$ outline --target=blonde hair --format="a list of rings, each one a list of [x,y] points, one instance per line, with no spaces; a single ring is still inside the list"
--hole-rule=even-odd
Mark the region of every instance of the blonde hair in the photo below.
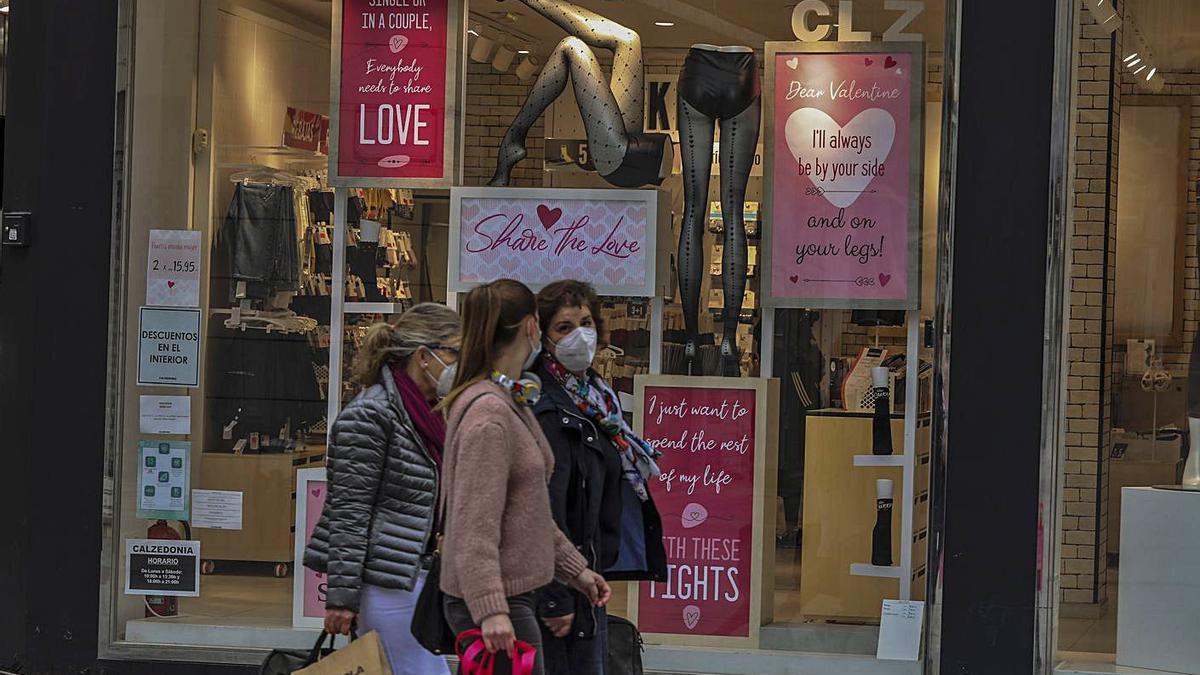
[[[359,386],[365,388],[377,383],[384,366],[390,364],[405,366],[412,355],[422,347],[430,348],[442,345],[460,335],[462,330],[462,321],[457,313],[444,305],[433,303],[421,303],[404,312],[394,323],[378,323],[370,328],[361,347],[354,358],[351,369],[352,380]]]
[[[516,338],[523,320],[537,313],[537,304],[533,292],[521,282],[510,279],[502,279],[473,288],[462,302],[463,341],[452,391],[439,405],[444,410],[449,410],[458,396],[468,387],[486,378],[490,375],[497,352]]]

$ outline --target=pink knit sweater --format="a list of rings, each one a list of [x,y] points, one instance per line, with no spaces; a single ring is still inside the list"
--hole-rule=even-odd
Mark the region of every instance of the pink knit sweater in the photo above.
[[[553,522],[547,486],[553,469],[553,453],[529,407],[516,404],[509,393],[489,380],[470,386],[456,400],[450,411],[441,487],[446,508],[440,588],[447,594],[464,599],[477,625],[490,615],[509,613],[507,599],[543,587],[555,579],[567,583],[587,569],[586,560]]]

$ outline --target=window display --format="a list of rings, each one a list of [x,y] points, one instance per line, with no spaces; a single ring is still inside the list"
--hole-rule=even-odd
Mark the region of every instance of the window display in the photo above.
[[[535,292],[563,278],[586,282],[598,293],[596,332],[562,337],[553,352],[567,372],[545,372],[596,406],[575,409],[649,445],[625,467],[642,478],[621,492],[619,507],[651,502],[656,517],[642,520],[643,536],[661,536],[665,575],[643,560],[657,545],[623,552],[606,571],[614,588],[603,626],[641,630],[647,669],[681,672],[771,672],[836,656],[873,668],[885,599],[917,613],[936,577],[929,533],[936,351],[927,336],[942,245],[939,230],[944,10],[936,1],[909,28],[917,42],[880,41],[898,14],[879,3],[855,14],[856,38],[796,43],[788,8],[720,3],[659,24],[646,6],[596,0],[386,4],[336,0],[316,17],[306,2],[232,2],[205,8],[193,47],[154,36],[170,12],[161,6],[140,14],[133,41],[144,64],[196,51],[170,78],[201,77],[189,104],[195,120],[162,116],[149,93],[135,108],[135,144],[203,127],[210,146],[163,156],[161,171],[192,187],[188,206],[173,208],[168,227],[147,194],[131,195],[131,288],[124,314],[136,324],[140,309],[198,312],[195,387],[179,379],[143,381],[122,396],[112,556],[119,576],[128,569],[123,542],[145,539],[194,543],[201,573],[195,596],[133,596],[113,587],[106,639],[131,653],[260,663],[267,649],[310,649],[329,609],[345,609],[346,593],[326,575],[349,574],[373,589],[382,567],[302,565],[304,550],[333,549],[338,533],[321,518],[339,465],[335,419],[365,388],[351,374],[356,357],[371,349],[371,328],[427,301],[458,308],[463,293],[500,278],[519,279]],[[142,462],[165,442],[184,464],[161,487]],[[583,387],[569,374],[586,361],[607,387]],[[406,579],[424,561],[417,545],[397,554]],[[144,255],[172,271],[140,278]],[[719,651],[730,646],[747,661],[731,665]],[[195,276],[196,298],[177,291]]]

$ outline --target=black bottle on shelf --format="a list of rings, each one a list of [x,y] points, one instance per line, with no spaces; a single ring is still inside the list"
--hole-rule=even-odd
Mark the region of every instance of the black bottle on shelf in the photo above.
[[[892,434],[890,412],[890,400],[889,369],[885,367],[873,367],[872,372],[872,381],[874,393],[874,412],[872,420],[872,454],[877,455],[893,455]]]
[[[893,501],[893,481],[889,479],[876,479],[876,490],[877,498],[876,502],[877,520],[872,535],[872,547],[871,564],[878,566],[892,566],[892,523]]]

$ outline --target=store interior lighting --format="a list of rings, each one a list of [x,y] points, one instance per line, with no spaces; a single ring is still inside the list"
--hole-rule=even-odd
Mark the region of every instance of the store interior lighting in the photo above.
[[[495,56],[492,61],[492,67],[497,71],[501,73],[507,72],[513,63],[515,56],[515,51],[502,43],[500,43],[496,50]]]
[[[1114,32],[1121,23],[1121,20],[1115,8],[1113,7],[1112,0],[1086,0],[1086,6],[1098,25],[1102,26],[1110,33]]]
[[[1132,75],[1136,85],[1139,89],[1153,93],[1159,93],[1165,84],[1155,62],[1154,56],[1141,32],[1137,27],[1135,19],[1131,15],[1126,17],[1126,26],[1124,36],[1125,47],[1128,53],[1122,58],[1122,67]]]

